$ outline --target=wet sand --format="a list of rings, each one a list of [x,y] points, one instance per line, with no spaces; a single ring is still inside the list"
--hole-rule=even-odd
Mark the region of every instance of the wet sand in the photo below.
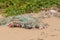
[[[60,19],[54,18],[56,17],[50,17],[52,18],[47,18],[42,21],[45,22],[49,24],[49,26],[45,29],[42,30],[38,29],[34,29],[28,30],[30,29],[17,28],[11,28],[3,26],[3,28],[1,25],[0,30],[0,40],[60,40]]]

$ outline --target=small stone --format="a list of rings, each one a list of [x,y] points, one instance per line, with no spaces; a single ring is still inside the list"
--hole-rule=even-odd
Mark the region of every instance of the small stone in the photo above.
[[[51,13],[57,13],[57,11],[55,10],[50,10]]]
[[[34,28],[39,29],[39,26],[37,25],[34,26],[36,27]]]

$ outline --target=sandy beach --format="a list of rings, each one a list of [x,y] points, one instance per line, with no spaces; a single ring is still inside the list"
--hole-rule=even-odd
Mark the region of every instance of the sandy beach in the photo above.
[[[49,26],[45,29],[42,30],[38,29],[34,29],[28,30],[30,29],[17,28],[11,28],[4,26],[2,27],[1,25],[0,30],[0,40],[60,40],[60,19],[54,18],[56,17],[50,17],[52,18],[47,18],[42,21],[45,22],[49,24]]]

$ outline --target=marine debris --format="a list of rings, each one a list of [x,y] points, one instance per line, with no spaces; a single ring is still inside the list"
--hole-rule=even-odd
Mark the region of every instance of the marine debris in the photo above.
[[[39,16],[37,17],[36,15],[34,18],[33,14],[21,15],[13,16],[5,18],[0,18],[0,26],[4,25],[8,26],[12,28],[16,27],[28,29],[37,28],[35,29],[40,29],[40,27],[45,28],[49,25],[48,24],[41,21],[43,20],[40,19],[50,18],[51,16],[55,17],[60,18],[60,13],[56,13],[58,12],[54,10],[51,10],[47,11],[40,11],[42,12],[35,14]]]
[[[40,23],[40,20],[32,16],[32,14],[28,14],[30,15],[21,15],[13,16],[5,18],[0,18],[1,19],[0,22],[0,26],[3,25],[4,25],[8,26],[12,28],[17,27],[28,29],[30,29],[34,28],[39,29],[41,25],[42,26],[43,26],[42,23],[41,21]],[[43,24],[44,24],[44,23],[43,22]]]

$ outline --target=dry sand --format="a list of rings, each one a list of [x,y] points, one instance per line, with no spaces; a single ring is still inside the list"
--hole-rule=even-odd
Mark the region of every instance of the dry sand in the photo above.
[[[31,30],[19,28],[11,28],[3,26],[3,28],[1,25],[0,30],[0,40],[60,40],[60,19],[54,18],[56,17],[52,17],[50,18],[44,19],[43,21],[48,23],[49,24],[48,28],[42,30],[36,29],[31,29]]]

